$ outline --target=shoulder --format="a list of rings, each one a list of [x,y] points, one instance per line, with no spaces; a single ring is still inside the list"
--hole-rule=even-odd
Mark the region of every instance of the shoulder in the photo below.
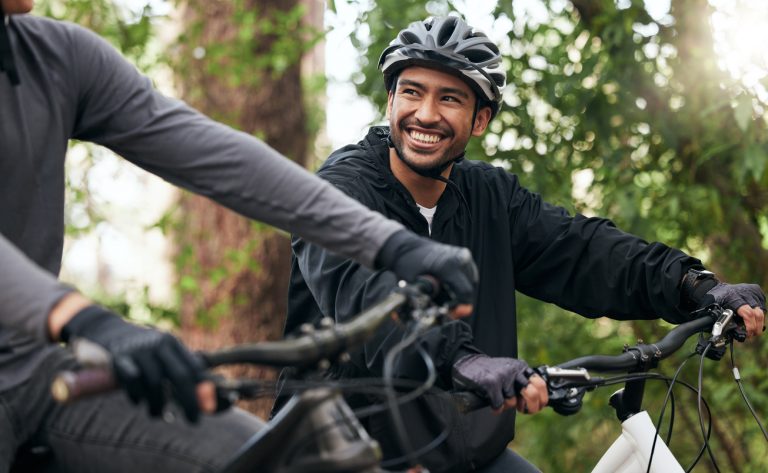
[[[83,27],[73,23],[30,14],[23,15],[13,15],[11,21],[15,29],[26,37],[34,36],[38,43],[48,43],[52,48],[60,49],[64,46],[70,46],[74,43],[107,43],[95,33]],[[80,51],[72,51],[76,53]]]
[[[333,152],[318,170],[318,175],[330,181],[345,181],[350,179],[373,180],[381,177],[388,165],[385,161],[389,152],[386,143],[381,137],[381,127],[375,127],[370,130],[365,138],[357,143],[345,146]]]
[[[464,159],[455,166],[455,178],[465,183],[474,187],[479,186],[489,186],[510,191],[523,189],[520,184],[519,177],[515,174],[510,172],[503,168],[484,161]]]

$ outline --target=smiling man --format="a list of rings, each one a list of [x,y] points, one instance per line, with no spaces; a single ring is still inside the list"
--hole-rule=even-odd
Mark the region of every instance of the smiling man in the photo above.
[[[537,472],[535,467],[506,447],[514,435],[514,407],[521,413],[538,413],[548,401],[545,385],[517,356],[515,290],[590,317],[607,316],[618,319],[664,319],[676,323],[687,321],[691,311],[713,300],[740,313],[751,336],[763,332],[765,296],[758,286],[722,284],[696,259],[660,243],[650,243],[619,230],[609,220],[571,215],[521,186],[517,176],[482,161],[464,159],[464,149],[471,138],[481,136],[499,108],[506,77],[497,46],[456,16],[411,23],[383,52],[379,64],[387,86],[389,127],[373,127],[362,142],[335,151],[317,173],[371,208],[434,240],[469,247],[481,273],[478,298],[473,316],[441,326],[418,341],[435,362],[439,387],[477,390],[488,398],[491,408],[460,417],[444,398],[427,395],[400,408],[408,424],[408,445],[414,451],[426,446],[448,428],[449,434],[443,442],[416,456],[430,471]],[[397,281],[390,272],[369,270],[295,237],[287,332],[327,315],[343,321],[387,293]],[[337,378],[381,378],[384,355],[404,335],[394,323],[378,332],[363,350],[352,354],[350,361],[333,366],[328,375]],[[386,459],[394,463],[404,455],[387,414],[377,414],[363,420],[370,433],[381,443]],[[423,360],[415,350],[398,361],[395,375],[404,378],[423,378]],[[350,403],[357,407],[381,402],[380,397],[350,396]]]

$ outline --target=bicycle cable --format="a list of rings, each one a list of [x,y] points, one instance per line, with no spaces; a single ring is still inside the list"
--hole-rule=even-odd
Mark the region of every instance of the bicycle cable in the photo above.
[[[664,399],[658,421],[656,425],[656,429],[649,457],[648,465],[646,473],[650,473],[654,454],[662,423],[666,408],[671,399],[671,407],[670,424],[667,439],[667,446],[670,443],[672,430],[674,422],[674,404],[673,389],[678,377],[686,363],[695,355],[695,351],[685,358],[676,371],[672,379],[668,383],[668,389]]]
[[[388,405],[390,409],[391,417],[399,445],[404,454],[405,459],[410,467],[415,467],[418,465],[416,456],[410,446],[410,439],[406,431],[404,422],[398,405],[396,392],[392,382],[394,378],[394,368],[395,358],[409,346],[415,342],[420,334],[419,330],[413,329],[405,338],[393,346],[385,356],[384,367],[384,372],[385,392]],[[424,360],[428,370],[428,377],[425,383],[431,387],[436,379],[436,372],[433,361],[424,351],[422,347],[418,346],[420,354]]]
[[[709,432],[705,433],[703,415],[701,408],[702,393],[703,387],[703,368],[706,355],[709,350],[713,345],[711,340],[705,347],[700,356],[700,363],[698,375],[698,386],[697,403],[699,422],[706,450],[717,473],[721,473],[713,453],[709,444],[709,440],[711,432],[712,420],[712,413],[708,411],[709,427]]]
[[[735,364],[734,355],[733,341],[731,341],[729,346],[730,350],[730,358],[732,370],[734,377],[734,379],[739,389],[741,395],[751,414],[755,420],[767,442],[768,440],[768,433],[759,418],[747,396],[741,380],[741,376],[739,371]]]

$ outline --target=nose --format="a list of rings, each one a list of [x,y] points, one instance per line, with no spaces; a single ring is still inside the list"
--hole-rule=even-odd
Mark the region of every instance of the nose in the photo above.
[[[434,100],[423,100],[419,105],[418,109],[416,110],[415,117],[418,121],[425,124],[434,123],[438,122],[440,119],[440,115],[438,107]]]

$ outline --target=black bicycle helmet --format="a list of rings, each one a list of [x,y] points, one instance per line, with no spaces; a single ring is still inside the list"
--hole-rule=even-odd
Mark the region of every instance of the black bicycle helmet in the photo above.
[[[506,80],[506,74],[501,64],[501,58],[498,47],[482,32],[476,31],[460,18],[455,16],[433,17],[423,21],[413,22],[398,35],[383,52],[379,60],[379,68],[383,73],[387,90],[390,90],[394,80],[402,69],[413,65],[437,68],[456,75],[465,81],[492,110],[492,117],[497,114]]]

